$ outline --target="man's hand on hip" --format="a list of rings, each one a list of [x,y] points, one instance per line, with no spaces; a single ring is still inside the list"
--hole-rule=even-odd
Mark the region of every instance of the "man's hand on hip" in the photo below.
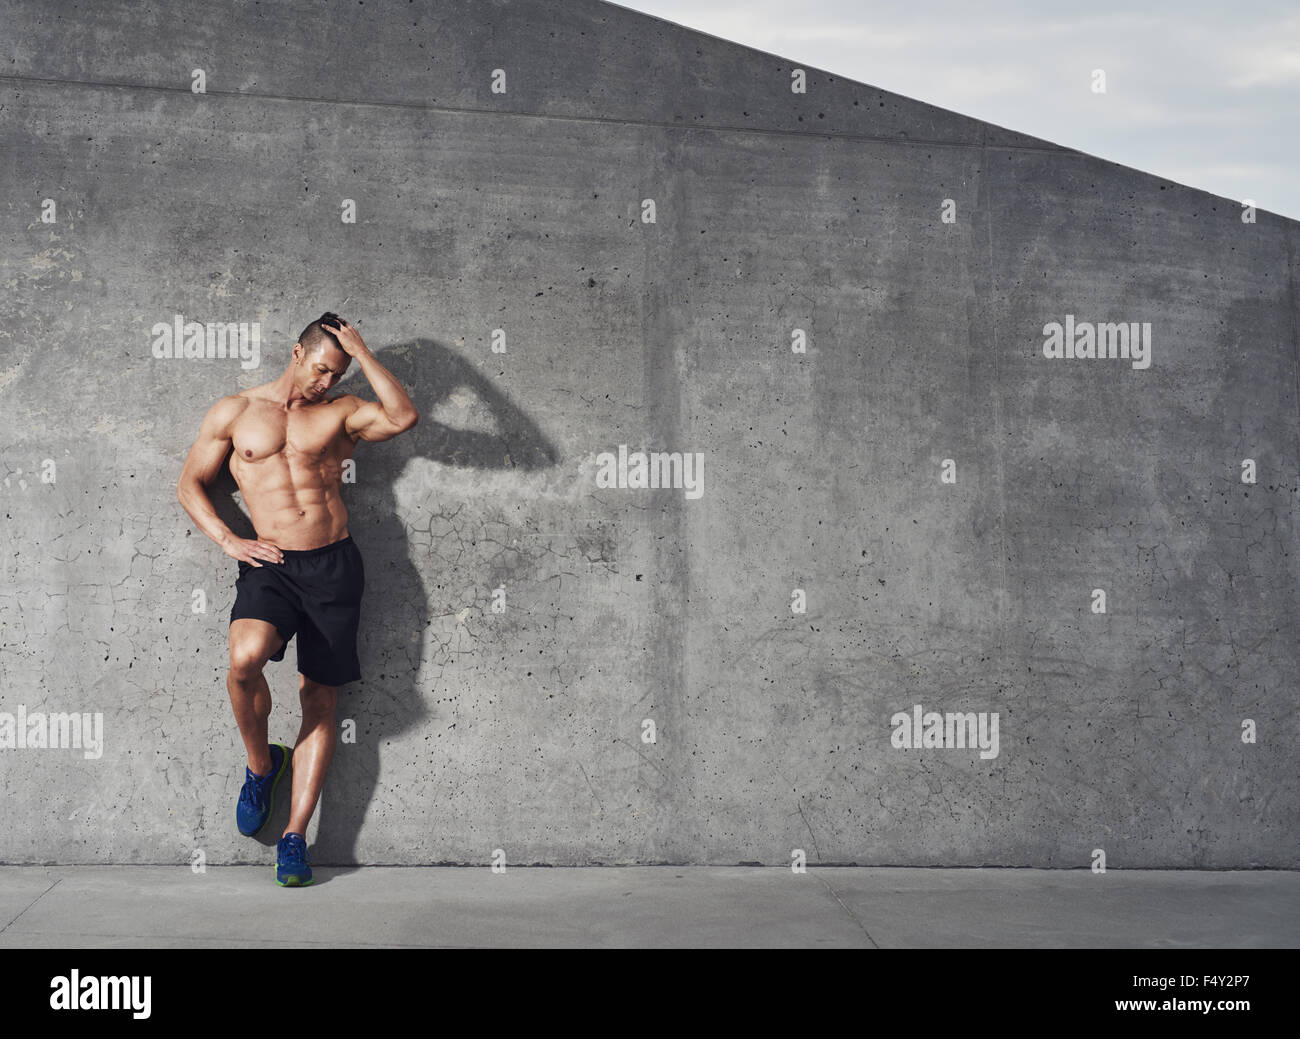
[[[280,548],[269,541],[254,539],[245,539],[232,535],[220,545],[227,555],[235,559],[247,562],[256,567],[263,565],[258,559],[276,563],[283,563],[284,558]]]

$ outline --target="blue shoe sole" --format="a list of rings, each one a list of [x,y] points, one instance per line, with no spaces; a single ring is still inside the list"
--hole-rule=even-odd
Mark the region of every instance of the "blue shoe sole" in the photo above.
[[[250,832],[239,830],[243,835],[251,837],[255,836],[263,830],[274,814],[275,806],[275,793],[279,782],[290,765],[292,752],[288,747],[282,744],[275,743],[270,746],[279,746],[283,752],[282,762],[272,781],[269,807],[266,817],[256,830]]]
[[[277,871],[276,882],[279,886],[286,887],[301,887],[310,886],[313,882],[313,878],[308,878],[305,880],[295,875],[283,880],[279,878]]]

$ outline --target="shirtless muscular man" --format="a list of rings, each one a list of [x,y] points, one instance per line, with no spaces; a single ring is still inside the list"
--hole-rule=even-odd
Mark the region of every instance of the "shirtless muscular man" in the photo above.
[[[228,694],[247,753],[246,776],[235,814],[240,832],[250,836],[263,828],[274,808],[274,790],[293,757],[289,822],[278,845],[276,880],[282,886],[303,886],[312,883],[305,834],[336,746],[335,712],[339,685],[361,678],[356,646],[364,573],[361,554],[348,532],[347,513],[340,496],[343,466],[359,440],[383,442],[415,426],[419,414],[401,384],[376,360],[352,325],[328,312],[305,328],[293,347],[291,363],[277,380],[220,399],[207,413],[178,480],[178,499],[198,527],[239,564],[229,632]],[[296,634],[302,722],[294,749],[267,742],[271,697],[262,669],[268,660],[283,660],[286,644]],[[239,487],[258,536],[253,540],[238,538],[216,515],[206,490],[229,454],[231,473]],[[378,398],[377,404],[349,394],[328,395],[355,357]]]

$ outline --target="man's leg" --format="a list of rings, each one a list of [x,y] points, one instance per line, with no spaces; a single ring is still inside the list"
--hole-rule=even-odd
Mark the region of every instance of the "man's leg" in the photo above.
[[[317,805],[327,771],[333,756],[337,742],[335,715],[339,687],[322,685],[300,674],[300,699],[302,707],[302,722],[294,752],[290,818],[284,834],[295,833],[305,836],[308,823]]]
[[[250,618],[232,620],[229,637],[230,661],[227,684],[234,715],[246,748],[249,769],[261,777],[270,772],[272,766],[268,741],[268,719],[272,706],[269,688],[263,673],[264,666],[283,641],[276,627],[269,622]]]

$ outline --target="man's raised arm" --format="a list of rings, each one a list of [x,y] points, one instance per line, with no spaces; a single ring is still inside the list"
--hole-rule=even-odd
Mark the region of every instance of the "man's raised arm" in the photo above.
[[[411,428],[418,422],[419,414],[409,396],[399,382],[374,356],[355,329],[340,318],[337,325],[322,322],[335,336],[344,352],[358,361],[363,373],[379,398],[379,402],[364,402],[346,419],[345,432],[353,438],[374,442],[387,440]]]

